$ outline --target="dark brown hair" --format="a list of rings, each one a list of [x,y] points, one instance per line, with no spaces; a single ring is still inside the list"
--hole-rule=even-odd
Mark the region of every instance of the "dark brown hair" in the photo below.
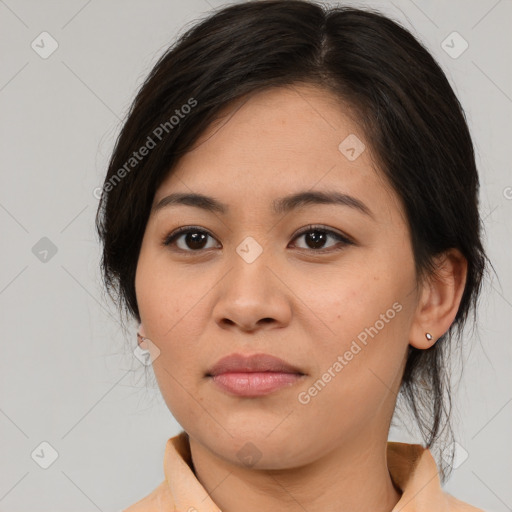
[[[451,439],[449,382],[445,367],[448,348],[455,334],[459,341],[469,312],[473,308],[476,318],[476,306],[487,259],[481,241],[481,222],[478,206],[479,183],[472,142],[463,111],[444,73],[428,51],[406,30],[397,23],[375,11],[343,7],[331,7],[300,0],[261,0],[235,4],[212,14],[186,32],[161,56],[137,94],[117,141],[109,165],[97,213],[96,226],[103,246],[102,269],[105,288],[121,310],[140,322],[134,283],[140,247],[156,190],[182,155],[186,152],[226,105],[265,88],[305,83],[321,87],[333,93],[356,112],[357,118],[381,170],[402,201],[410,229],[418,280],[435,273],[434,257],[451,248],[458,248],[468,261],[467,282],[455,320],[449,330],[429,350],[418,350],[410,345],[401,387],[401,396],[411,408],[427,447],[433,447],[443,434]],[[447,469],[440,459],[442,481],[446,479]]]

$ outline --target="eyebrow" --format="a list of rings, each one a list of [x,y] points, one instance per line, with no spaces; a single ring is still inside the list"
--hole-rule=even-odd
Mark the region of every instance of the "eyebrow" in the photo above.
[[[309,205],[324,204],[330,204],[346,206],[353,208],[370,217],[375,218],[369,207],[360,200],[352,196],[343,193],[332,191],[302,191],[285,197],[277,199],[272,202],[273,212],[276,214],[284,214],[301,207]],[[194,193],[173,193],[163,198],[153,206],[152,213],[155,213],[165,208],[176,205],[186,205],[196,207],[209,212],[224,214],[228,213],[229,207],[216,199],[202,194]]]

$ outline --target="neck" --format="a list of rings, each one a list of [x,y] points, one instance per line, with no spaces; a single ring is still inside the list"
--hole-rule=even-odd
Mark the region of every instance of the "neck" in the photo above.
[[[294,468],[275,470],[261,470],[243,467],[220,458],[190,437],[190,445],[193,464],[197,478],[223,512],[240,512],[281,511],[284,507],[292,512],[333,512],[356,511],[390,512],[400,499],[401,493],[394,485],[388,470],[386,457],[387,439],[377,439],[370,436],[371,442],[365,437],[356,442],[344,443],[325,455],[306,465]]]

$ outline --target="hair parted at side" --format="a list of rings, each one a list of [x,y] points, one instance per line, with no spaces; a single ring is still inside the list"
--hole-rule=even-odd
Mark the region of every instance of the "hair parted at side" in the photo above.
[[[459,341],[470,310],[475,313],[487,259],[481,240],[482,225],[478,205],[479,181],[471,138],[462,108],[442,70],[426,49],[406,30],[397,23],[375,11],[323,5],[304,0],[259,0],[239,3],[219,10],[189,29],[159,59],[137,94],[119,135],[109,164],[96,217],[96,226],[103,248],[101,264],[105,288],[122,311],[140,322],[135,290],[135,274],[142,240],[156,190],[182,155],[191,148],[201,134],[229,103],[264,89],[301,83],[316,85],[334,94],[353,111],[377,161],[376,165],[401,199],[410,229],[418,281],[435,272],[434,257],[450,248],[458,248],[468,261],[466,285],[455,320],[450,328],[430,349],[420,350],[410,346],[400,392],[416,419],[427,447],[435,449],[444,435],[451,442],[449,379],[445,368],[448,349],[454,337]],[[449,466],[442,457],[439,464],[443,481],[447,478]]]

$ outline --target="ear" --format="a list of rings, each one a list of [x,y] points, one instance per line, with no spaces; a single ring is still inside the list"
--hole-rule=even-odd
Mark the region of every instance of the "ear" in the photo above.
[[[420,298],[410,332],[409,343],[417,349],[429,349],[449,328],[453,322],[457,313],[464,290],[467,276],[467,260],[458,249],[450,249],[436,258],[436,271],[426,279],[422,286]],[[431,340],[426,339],[426,333],[433,335]]]
[[[144,329],[142,323],[141,323],[138,328],[137,333],[138,334],[144,338],[146,338],[146,334]],[[137,337],[138,339],[138,343],[140,346],[141,340],[138,335]]]

